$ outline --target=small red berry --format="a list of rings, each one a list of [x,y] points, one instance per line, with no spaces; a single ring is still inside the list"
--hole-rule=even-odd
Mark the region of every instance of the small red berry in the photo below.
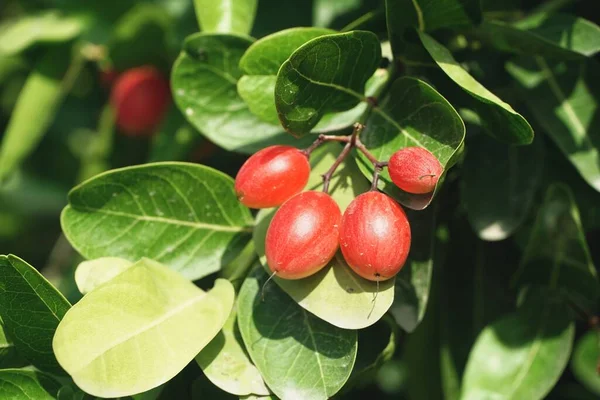
[[[443,171],[443,168],[439,161],[432,153],[425,149],[420,147],[406,147],[394,153],[389,160],[388,169],[391,179],[398,187],[406,192],[416,194],[422,194],[429,193],[433,191]]]
[[[269,268],[281,278],[288,279],[299,279],[312,275],[324,267],[334,256],[339,246],[339,229],[341,218],[341,212],[336,202],[326,193],[314,191],[306,191],[298,194],[287,201],[278,209],[273,218],[268,229],[265,242],[265,252]]]
[[[111,103],[116,111],[116,124],[123,133],[134,136],[151,134],[158,126],[168,108],[170,101],[170,94],[169,83],[158,70],[150,66],[130,69],[121,74],[115,82],[111,92]]]
[[[370,191],[360,195],[351,202],[343,216],[340,231],[340,240],[342,253],[349,266],[359,275],[366,279],[374,281],[389,279],[398,273],[406,261],[410,249],[411,239],[411,232],[409,223],[404,211],[394,200],[380,192]]]
[[[261,150],[253,155],[243,164],[236,177],[235,184],[235,191],[241,203],[251,208],[267,208],[279,206],[294,195],[302,191],[308,182],[310,171],[310,165],[306,155],[294,147],[281,145],[274,145]]]

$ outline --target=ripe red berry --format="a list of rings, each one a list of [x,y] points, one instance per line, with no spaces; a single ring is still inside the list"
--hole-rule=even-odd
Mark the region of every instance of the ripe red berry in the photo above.
[[[359,275],[366,279],[375,281],[389,279],[398,273],[406,261],[410,249],[411,237],[410,226],[404,211],[393,199],[379,192],[370,191],[360,195],[352,201],[344,213],[340,229],[340,240],[342,253],[349,266]]]
[[[401,189],[409,193],[420,194],[429,193],[433,191],[443,171],[443,168],[439,161],[432,153],[425,149],[420,147],[407,147],[396,152],[392,155],[389,161],[388,170],[392,181]]]
[[[111,102],[116,112],[116,122],[119,129],[124,133],[130,135],[146,135],[152,133],[160,123],[170,103],[170,96],[169,83],[155,67],[146,66],[128,70],[121,74],[115,82],[111,92]]]
[[[268,208],[281,205],[287,200],[304,189],[309,179],[310,167],[307,156],[299,150],[291,146],[275,145],[261,150],[250,157],[243,165],[236,176],[235,185],[235,191],[240,201],[249,208]]]
[[[331,196],[322,192],[312,191],[306,191],[298,194],[287,201],[276,212],[271,222],[267,232],[265,244],[265,252],[269,268],[280,277],[286,279],[300,279],[312,275],[324,267],[334,256],[339,246],[339,229],[341,218],[341,212],[338,206]]]

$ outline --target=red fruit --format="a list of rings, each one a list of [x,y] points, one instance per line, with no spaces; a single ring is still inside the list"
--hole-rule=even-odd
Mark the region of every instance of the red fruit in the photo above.
[[[420,194],[429,193],[433,191],[443,171],[443,168],[439,161],[432,153],[425,149],[420,147],[407,147],[396,152],[392,155],[389,161],[388,170],[392,181],[401,189],[409,193]]]
[[[235,191],[241,203],[251,208],[268,208],[281,205],[287,200],[304,189],[309,179],[310,167],[307,156],[299,150],[291,146],[275,145],[261,150],[250,157],[243,165],[236,176],[235,185]]]
[[[155,67],[146,66],[128,70],[121,74],[116,81],[111,92],[111,102],[116,112],[116,124],[122,132],[129,135],[146,135],[152,133],[160,123],[170,103],[170,96],[169,83]]]
[[[339,229],[341,218],[341,212],[335,201],[326,193],[314,191],[306,191],[298,194],[287,201],[278,209],[273,218],[268,229],[265,242],[265,251],[268,264],[271,271],[276,272],[277,276],[286,279],[300,279],[312,275],[324,267],[334,257],[339,245]]]
[[[398,273],[406,261],[410,249],[411,237],[410,226],[404,211],[393,199],[379,192],[372,191],[361,194],[353,200],[346,210],[343,216],[340,231],[340,240],[342,253],[349,266],[359,275],[366,279],[377,281],[389,279]]]

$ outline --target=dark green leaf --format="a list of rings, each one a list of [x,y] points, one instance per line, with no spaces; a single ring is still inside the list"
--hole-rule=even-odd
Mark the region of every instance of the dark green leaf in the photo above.
[[[492,93],[471,76],[454,58],[450,51],[430,36],[424,33],[419,33],[421,40],[430,55],[447,76],[475,99],[473,106],[479,115],[486,132],[498,140],[510,144],[530,144],[533,139],[533,130],[527,121],[509,105]]]
[[[405,147],[418,146],[426,148],[435,155],[446,170],[454,164],[454,157],[464,140],[465,130],[464,124],[452,105],[434,89],[423,81],[414,78],[404,77],[394,82],[389,93],[372,112],[366,123],[366,127],[361,136],[362,141],[378,160],[387,162],[393,153]],[[404,192],[391,182],[388,171],[384,169],[379,180],[379,188],[395,198],[408,208],[421,209],[427,207],[433,198],[433,194],[413,195]],[[368,178],[372,178],[373,166],[363,154],[357,159],[360,169]]]
[[[545,57],[554,57],[562,59],[573,59],[592,55],[600,51],[600,27],[588,20],[570,15],[562,14],[537,13],[512,24],[496,21],[486,21],[477,31],[483,39],[489,42],[496,48],[508,52],[529,55],[537,55]]]
[[[249,34],[253,24],[257,6],[257,0],[194,0],[195,12],[202,31],[208,33],[222,33]]]
[[[574,334],[574,324],[570,319],[568,308],[557,297],[553,297],[552,293],[531,289],[521,307],[514,313],[500,319],[485,328],[479,336],[470,354],[463,380],[461,399],[501,398],[506,399],[542,399],[556,383],[566,367],[571,351]]]
[[[184,49],[175,63],[172,74],[172,85],[175,102],[192,125],[211,141],[228,150],[246,153],[252,153],[274,143],[299,145],[298,141],[286,134],[281,127],[263,122],[251,112],[246,104],[238,94],[236,88],[237,82],[242,73],[238,66],[239,60],[252,42],[250,38],[228,35],[213,35],[200,33],[188,37],[184,44]]]
[[[370,32],[362,31],[353,31],[346,33],[327,35],[313,39],[298,48],[281,67],[278,74],[275,89],[275,101],[280,120],[285,129],[294,135],[301,136],[309,132],[319,121],[325,113],[345,111],[352,108],[365,99],[364,90],[366,81],[375,71],[379,65],[381,57],[381,49],[377,36]]]
[[[158,130],[154,136],[152,146],[149,157],[149,162],[168,161],[184,161],[188,158],[194,147],[205,146],[209,145],[206,139],[197,135],[194,129],[184,118],[180,111],[175,105],[171,105],[170,109]]]
[[[36,269],[14,255],[2,256],[0,258],[0,314],[6,330],[20,354],[41,370],[61,374],[65,373],[58,364],[52,350],[52,340],[57,326],[70,307],[69,303]]]
[[[94,177],[72,190],[69,196],[69,205],[64,209],[61,220],[64,233],[75,248],[88,259],[110,256],[136,261],[143,257],[150,257],[167,265],[190,279],[197,279],[217,271],[235,257],[244,247],[250,238],[252,219],[248,210],[239,203],[233,189],[233,180],[222,173],[207,167],[195,164],[170,162],[150,164],[114,170]]]
[[[38,371],[19,369],[4,369],[0,371],[0,398],[4,399],[19,400],[52,400],[56,398],[61,385],[48,375]]]
[[[540,183],[544,162],[544,150],[542,142],[538,139],[532,145],[519,147],[500,145],[484,135],[470,140],[463,170],[463,190],[462,195],[470,224],[481,239],[492,241],[503,240],[512,235],[528,215],[534,195]]]
[[[11,339],[7,337],[5,331],[4,324],[0,318],[0,369],[13,367],[17,367],[26,365],[26,363],[18,353],[15,345]]]
[[[531,284],[541,284],[564,290],[570,299],[585,310],[594,311],[600,291],[600,286],[595,269],[590,256],[580,219],[579,212],[568,187],[560,183],[549,187],[546,193],[544,202],[540,208],[519,268],[514,277],[514,283],[520,286]]]
[[[588,389],[597,395],[600,395],[600,375],[598,371],[598,362],[600,359],[600,333],[595,329],[589,331],[577,341],[571,362],[571,369],[578,380]]]
[[[600,65],[591,59],[585,62],[559,63],[552,64],[540,57],[534,58],[523,58],[507,64],[507,70],[518,83],[522,90],[523,98],[540,125],[575,166],[581,175],[591,186],[600,192],[600,154],[598,149],[600,145],[600,104],[598,97],[600,90]]]
[[[238,300],[238,324],[245,344],[251,358],[271,390],[282,399],[299,398],[305,400],[329,398],[339,391],[349,377],[354,365],[357,349],[357,336],[356,331],[337,328],[321,320],[302,308],[276,285],[272,283],[264,288],[264,302],[261,298],[261,288],[266,281],[268,276],[261,266],[257,266],[243,284]]]

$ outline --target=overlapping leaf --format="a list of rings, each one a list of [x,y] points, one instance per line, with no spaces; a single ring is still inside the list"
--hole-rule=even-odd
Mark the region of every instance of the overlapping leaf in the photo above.
[[[0,372],[0,398],[6,399],[23,400],[28,400],[32,399],[39,400],[55,400],[61,385],[48,375],[38,371],[19,369],[2,369]]]
[[[133,265],[133,262],[121,258],[113,257],[104,257],[96,259],[82,262],[78,266],[75,272],[75,282],[80,293],[85,294],[91,291],[95,288],[115,277]]]
[[[249,211],[239,203],[233,189],[233,179],[219,172],[200,164],[174,163],[156,163],[110,171],[92,178],[74,189],[69,196],[69,205],[63,210],[61,221],[64,233],[75,248],[87,258],[120,257],[134,262],[143,257],[150,257],[171,267],[190,279],[197,279],[217,271],[235,257],[244,247],[250,238],[252,220]]]
[[[600,334],[595,330],[591,330],[581,337],[576,344],[571,362],[571,369],[578,380],[588,389],[597,395],[600,395],[600,377],[597,370],[598,360],[600,357]]]
[[[254,21],[258,0],[194,0],[194,4],[197,18],[202,31],[209,33],[224,33],[249,34]]]

